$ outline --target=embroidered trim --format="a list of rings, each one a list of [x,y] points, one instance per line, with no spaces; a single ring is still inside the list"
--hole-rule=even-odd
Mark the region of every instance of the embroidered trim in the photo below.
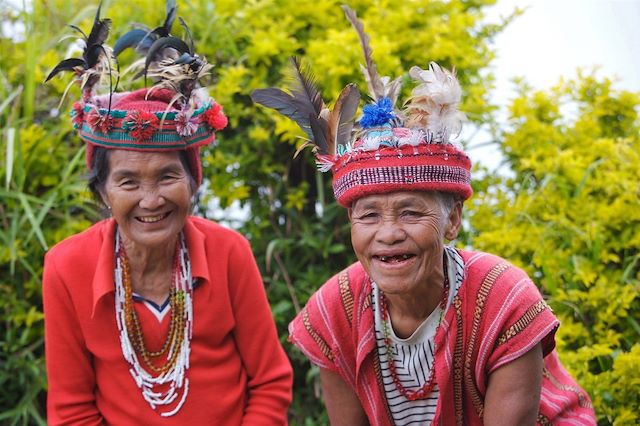
[[[539,414],[537,420],[538,423],[542,426],[552,426],[552,424],[548,418],[542,414]]]
[[[462,374],[462,368],[463,364],[462,357],[462,314],[461,309],[462,303],[458,295],[456,295],[453,300],[453,304],[456,314],[456,335],[455,346],[453,356],[453,362],[454,368],[453,375],[454,401],[456,424],[458,426],[462,426],[464,421],[463,412]]]
[[[493,267],[486,276],[477,294],[476,303],[474,313],[474,319],[469,344],[464,363],[464,375],[465,387],[471,395],[471,399],[479,417],[482,418],[484,408],[482,399],[475,385],[472,373],[471,363],[484,306],[492,287],[502,273],[509,268],[509,263],[503,262]]]
[[[551,373],[547,368],[543,368],[543,377],[547,378],[556,388],[562,391],[572,392],[576,394],[578,398],[579,406],[583,408],[593,408],[591,403],[579,387],[565,385],[559,382]]]
[[[331,361],[333,361],[333,354],[329,346],[315,330],[312,326],[310,321],[307,309],[303,307],[302,314],[303,323],[307,331],[316,343],[321,351],[325,357]]]
[[[349,281],[348,273],[346,271],[342,273],[338,276],[340,294],[342,299],[342,305],[345,311],[346,316],[348,321],[351,326],[352,320],[354,304],[354,298],[350,288]]]
[[[379,356],[376,350],[376,354],[373,358],[373,366],[378,388],[384,397],[384,384],[381,370],[381,366]],[[385,411],[387,414],[389,420],[393,425],[393,416],[391,412],[387,398],[384,398],[385,404],[384,402]],[[371,300],[371,297],[368,298]]]
[[[368,292],[368,293],[365,298],[362,308],[362,312],[366,311],[367,309],[372,307],[372,297],[371,292]]]
[[[501,345],[505,343],[509,340],[514,337],[529,325],[537,316],[548,308],[547,304],[544,300],[540,300],[529,308],[522,316],[519,320],[515,322],[512,326],[501,335],[497,341],[497,346]]]

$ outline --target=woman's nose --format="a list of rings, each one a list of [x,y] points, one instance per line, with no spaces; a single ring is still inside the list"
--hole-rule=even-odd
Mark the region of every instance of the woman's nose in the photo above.
[[[165,204],[165,200],[158,190],[154,189],[144,189],[139,204],[140,207],[147,210],[155,210],[161,207]]]
[[[383,220],[380,224],[378,229],[376,233],[376,240],[381,243],[388,245],[396,244],[402,241],[406,238],[406,233],[402,227],[394,220]]]

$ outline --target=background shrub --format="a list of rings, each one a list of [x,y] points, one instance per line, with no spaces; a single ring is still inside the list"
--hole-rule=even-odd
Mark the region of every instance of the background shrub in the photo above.
[[[638,94],[612,90],[610,81],[585,75],[544,92],[533,92],[523,85],[511,108],[511,118],[506,128],[495,127],[509,178],[476,171],[475,196],[466,206],[468,226],[459,243],[505,256],[526,269],[539,284],[563,322],[558,338],[562,359],[592,395],[601,424],[631,424],[637,420],[639,347],[638,255]],[[308,154],[292,159],[303,135],[295,125],[267,110],[253,106],[248,95],[255,88],[286,85],[289,55],[298,55],[311,65],[328,102],[351,80],[364,87],[359,67],[361,57],[358,42],[336,1],[264,0],[247,2],[194,0],[180,3],[178,14],[186,19],[196,40],[196,50],[216,66],[207,82],[215,99],[224,106],[231,125],[219,136],[220,146],[204,151],[205,178],[200,213],[233,226],[249,237],[264,278],[278,329],[296,371],[295,396],[290,414],[291,424],[324,424],[328,421],[318,397],[317,371],[286,342],[286,325],[315,290],[329,277],[353,261],[345,212],[332,199],[329,176],[318,175]],[[79,90],[72,88],[67,102],[57,107],[69,76],[41,86],[47,72],[66,55],[69,41],[57,42],[71,32],[66,23],[90,27],[96,7],[77,0],[33,1],[30,10],[18,10],[8,4],[0,4],[0,15],[6,24],[0,31],[0,127],[2,131],[0,179],[0,424],[44,424],[45,377],[43,360],[41,286],[42,257],[48,246],[87,227],[99,217],[82,180],[84,148],[72,131],[67,113]],[[472,122],[493,124],[494,108],[488,101],[492,38],[506,26],[482,23],[483,11],[493,0],[414,1],[400,4],[368,0],[348,2],[365,22],[381,75],[398,76],[414,65],[426,66],[432,60],[456,69],[466,93],[463,108]],[[164,3],[146,0],[104,2],[102,14],[114,20],[111,43],[134,21],[154,26],[164,19]],[[121,60],[129,64],[132,53]]]

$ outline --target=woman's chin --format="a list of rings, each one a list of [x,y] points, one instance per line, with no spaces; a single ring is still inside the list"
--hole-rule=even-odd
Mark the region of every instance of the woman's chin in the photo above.
[[[399,295],[406,294],[410,293],[411,289],[415,287],[413,280],[409,280],[398,277],[388,277],[378,276],[377,279],[372,276],[372,280],[375,282],[378,289],[386,294],[393,295]]]
[[[137,229],[130,233],[123,232],[126,240],[138,247],[148,249],[153,249],[166,248],[167,246],[175,244],[176,238],[180,231],[172,232],[174,231],[164,228],[158,229]]]

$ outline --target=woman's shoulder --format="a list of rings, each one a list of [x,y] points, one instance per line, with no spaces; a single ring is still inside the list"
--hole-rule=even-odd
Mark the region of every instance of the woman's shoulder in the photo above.
[[[189,216],[186,223],[185,228],[187,239],[194,238],[195,241],[200,240],[203,245],[207,251],[214,249],[216,253],[245,252],[251,252],[250,244],[247,238],[236,230],[231,229],[205,218],[194,216]]]
[[[313,363],[323,368],[338,372],[350,365],[355,365],[356,349],[354,345],[361,327],[362,311],[366,309],[365,301],[370,299],[369,294],[366,290],[365,280],[368,280],[361,264],[356,262],[327,280],[310,298],[303,309],[289,325],[289,340],[295,345],[300,348]],[[336,362],[337,359],[343,359],[343,362]]]
[[[503,258],[496,255],[479,251],[458,250],[464,262],[465,276],[465,280],[475,286],[481,286],[494,285],[507,286],[514,285],[523,280],[531,282],[526,272]]]
[[[328,316],[330,322],[336,322],[340,323],[339,329],[346,331],[351,329],[353,323],[359,323],[364,311],[371,306],[371,293],[370,281],[363,267],[358,261],[328,279],[309,299],[304,309],[304,314],[313,322],[320,321],[322,317]]]
[[[245,237],[237,231],[222,225],[214,221],[204,218],[196,216],[189,216],[186,221],[204,235],[207,240],[214,240],[243,241],[247,241]]]
[[[50,259],[57,258],[74,259],[78,257],[86,258],[99,250],[106,233],[108,233],[113,226],[113,219],[105,219],[94,224],[85,230],[76,234],[69,236],[56,244],[48,250],[46,257]]]
[[[538,310],[543,310],[548,308],[542,297],[540,290],[525,271],[499,256],[481,252],[459,251],[464,261],[465,267],[465,276],[460,291],[462,297],[481,305],[486,309],[493,307],[500,310],[504,310],[512,304],[521,306],[534,307]]]
[[[324,294],[333,298],[343,297],[348,294],[350,294],[354,297],[359,295],[368,288],[368,277],[361,263],[357,261],[341,271],[335,274],[330,278],[320,287],[316,293],[322,292]]]

